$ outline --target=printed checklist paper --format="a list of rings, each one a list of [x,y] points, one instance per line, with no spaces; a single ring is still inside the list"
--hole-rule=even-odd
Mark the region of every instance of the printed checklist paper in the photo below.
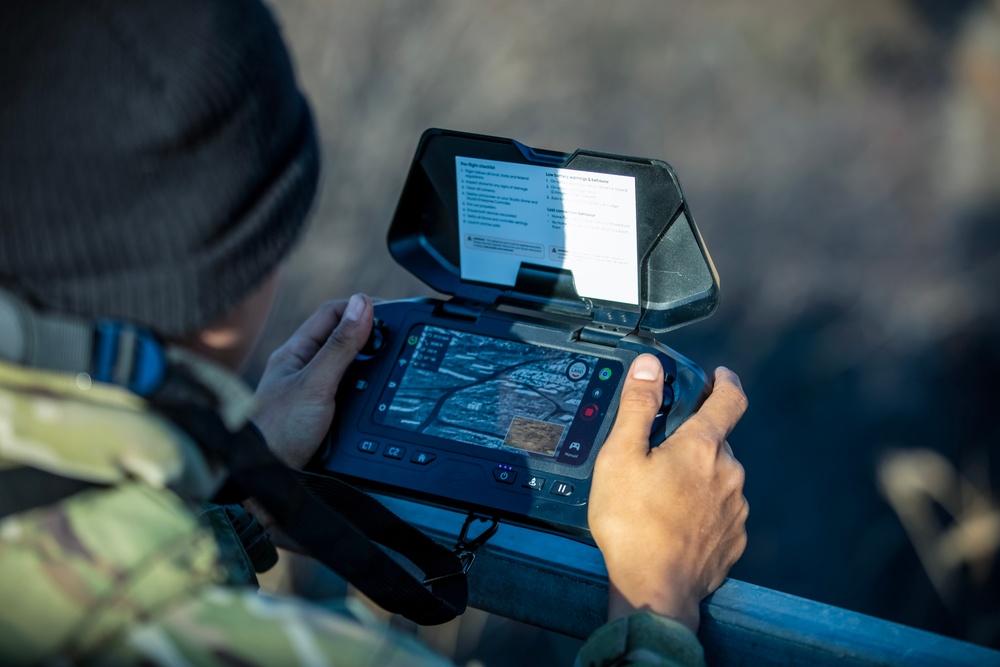
[[[636,198],[634,177],[470,158],[458,156],[456,160],[459,218],[461,278],[467,280],[514,286],[521,262],[572,270],[578,294],[583,297],[638,305],[639,300],[636,240]]]

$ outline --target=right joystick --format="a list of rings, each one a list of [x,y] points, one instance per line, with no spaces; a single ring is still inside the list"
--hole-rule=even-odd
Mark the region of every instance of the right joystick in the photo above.
[[[674,374],[665,368],[665,373],[663,389],[663,397],[660,410],[655,416],[650,433],[650,445],[654,446],[658,445],[666,439],[666,421],[675,399],[674,383],[676,379]]]
[[[666,373],[664,382],[662,406],[661,411],[664,415],[669,412],[673,404],[675,397],[674,389],[673,385],[675,381],[675,377],[671,373]]]

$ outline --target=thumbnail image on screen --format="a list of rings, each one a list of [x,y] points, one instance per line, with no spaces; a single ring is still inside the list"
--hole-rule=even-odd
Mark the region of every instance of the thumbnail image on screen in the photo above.
[[[431,326],[417,325],[410,333],[374,415],[377,424],[455,441],[488,447],[505,447],[546,456],[556,455],[579,409],[591,378],[600,362],[597,357],[554,350],[520,342],[505,340]]]

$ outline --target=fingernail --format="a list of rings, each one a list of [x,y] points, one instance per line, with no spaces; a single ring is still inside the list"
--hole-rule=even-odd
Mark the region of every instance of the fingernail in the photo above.
[[[350,299],[347,307],[344,313],[344,319],[351,321],[359,321],[366,305],[364,296],[360,294],[355,294]]]
[[[658,379],[662,369],[660,362],[654,356],[645,354],[638,357],[633,364],[632,369],[632,377],[635,379],[649,381]]]

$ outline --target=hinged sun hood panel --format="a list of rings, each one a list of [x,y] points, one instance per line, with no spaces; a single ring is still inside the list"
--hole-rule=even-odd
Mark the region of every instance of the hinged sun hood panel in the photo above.
[[[652,337],[711,315],[720,300],[718,276],[685,201],[674,171],[662,161],[578,150],[571,154],[532,149],[510,139],[432,129],[425,132],[420,142],[388,234],[389,251],[398,263],[436,290],[464,301],[498,306],[506,303],[536,311],[542,318],[546,312],[579,318],[582,325],[637,331]],[[524,257],[510,285],[465,279],[461,270],[460,201],[456,157],[634,178],[635,199],[635,254],[637,303],[578,294],[576,277],[572,272]],[[548,224],[540,215],[537,220],[522,220],[519,225]],[[557,249],[553,245],[548,253],[541,249],[542,257],[553,257]]]

